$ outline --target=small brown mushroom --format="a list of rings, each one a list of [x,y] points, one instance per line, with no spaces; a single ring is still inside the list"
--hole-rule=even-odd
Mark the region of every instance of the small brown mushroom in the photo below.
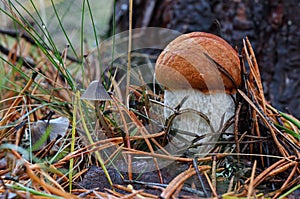
[[[193,111],[186,111],[175,118],[172,124],[172,128],[182,131],[190,132],[190,134],[182,137],[191,143],[197,136],[209,135],[198,142],[204,143],[210,141],[217,141],[219,136],[218,131],[225,122],[234,115],[235,109],[234,99],[237,87],[241,84],[241,71],[238,53],[223,39],[215,35],[202,32],[192,32],[194,33],[185,34],[178,37],[170,43],[165,48],[158,58],[156,64],[155,74],[157,81],[165,87],[164,98],[164,114],[167,119],[173,112],[169,107],[175,108],[179,104],[186,98],[186,99],[181,105],[181,110],[195,110]],[[196,149],[196,153],[205,153],[209,151],[211,147],[204,146]],[[211,124],[209,125],[205,119],[194,111],[205,114]],[[230,127],[228,131],[233,130]]]

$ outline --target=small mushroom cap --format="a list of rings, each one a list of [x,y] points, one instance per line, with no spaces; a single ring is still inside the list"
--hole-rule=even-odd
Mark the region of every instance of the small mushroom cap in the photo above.
[[[194,33],[185,34],[178,37],[170,43],[166,47],[157,59],[155,71],[156,79],[168,89],[183,89],[190,88],[197,89],[204,93],[217,92],[235,93],[237,86],[239,86],[241,82],[241,69],[238,54],[225,40],[215,35],[202,32],[192,32]]]

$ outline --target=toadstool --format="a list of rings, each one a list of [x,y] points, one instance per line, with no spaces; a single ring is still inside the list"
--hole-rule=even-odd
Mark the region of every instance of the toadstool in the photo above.
[[[172,123],[172,129],[190,133],[182,136],[187,141],[192,142],[197,137],[205,135],[199,142],[204,143],[210,141],[217,141],[219,135],[217,132],[224,123],[234,115],[235,111],[235,105],[234,100],[236,91],[241,82],[241,69],[238,54],[225,40],[213,34],[201,32],[192,32],[194,33],[183,34],[168,44],[159,56],[156,62],[155,71],[155,75],[158,82],[165,87],[164,96],[164,117],[167,119],[173,113],[172,111],[178,104],[182,103],[180,107],[181,110],[195,110],[193,111],[186,111],[182,114],[177,115]],[[205,154],[212,148],[204,145],[195,149],[195,152]],[[202,113],[209,119],[210,126],[206,120],[195,113],[195,111]],[[231,126],[228,130],[233,129]],[[175,145],[180,146],[177,142]]]

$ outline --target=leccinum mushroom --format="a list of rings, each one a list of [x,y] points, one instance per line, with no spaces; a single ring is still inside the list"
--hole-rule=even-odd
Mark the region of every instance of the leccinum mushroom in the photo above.
[[[177,115],[172,124],[172,128],[184,132],[191,132],[188,134],[182,134],[183,138],[191,143],[198,136],[208,135],[203,139],[198,141],[204,143],[210,141],[217,141],[219,136],[218,131],[225,122],[235,114],[235,106],[234,99],[237,87],[241,84],[241,69],[238,54],[226,41],[219,37],[212,34],[200,32],[192,32],[194,33],[185,34],[178,37],[169,44],[165,48],[158,58],[156,65],[155,73],[157,81],[165,87],[164,96],[164,115],[166,119],[174,112],[169,107],[175,108],[186,96],[187,98],[181,105],[180,110],[196,110],[194,111],[185,111],[185,113]],[[213,147],[204,146],[196,148],[195,152],[205,154]],[[195,112],[203,113],[209,120],[213,130],[209,126],[206,121]],[[180,148],[179,139],[175,139],[175,145]],[[227,130],[232,131],[232,127]]]

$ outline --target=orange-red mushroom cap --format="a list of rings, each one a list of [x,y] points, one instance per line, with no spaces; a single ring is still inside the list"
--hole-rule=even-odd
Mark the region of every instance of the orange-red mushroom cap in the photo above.
[[[238,54],[225,40],[213,34],[201,32],[192,32],[194,33],[185,34],[178,37],[170,43],[166,47],[157,59],[155,71],[157,81],[169,89],[175,90],[178,89],[184,89],[191,88],[199,90],[204,93],[215,92],[235,93],[237,88],[241,82],[241,69]]]

